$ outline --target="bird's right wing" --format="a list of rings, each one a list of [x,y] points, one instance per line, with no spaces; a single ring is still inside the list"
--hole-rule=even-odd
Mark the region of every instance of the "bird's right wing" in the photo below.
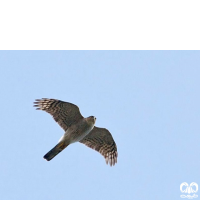
[[[51,99],[44,98],[40,99],[35,99],[37,100],[33,103],[36,104],[33,106],[37,107],[37,110],[42,110],[47,112],[52,115],[55,121],[66,131],[69,126],[74,123],[83,118],[83,117],[80,112],[78,107],[75,105],[71,103],[66,102],[54,99]]]
[[[117,148],[116,144],[111,134],[107,129],[103,128],[94,127],[90,133],[84,138],[80,141],[80,142],[93,149],[97,151],[103,155],[108,165],[109,162],[110,166],[115,165],[116,162],[117,164],[117,159],[118,155]]]

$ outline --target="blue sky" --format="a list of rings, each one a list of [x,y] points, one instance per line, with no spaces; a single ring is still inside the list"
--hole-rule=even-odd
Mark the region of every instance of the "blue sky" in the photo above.
[[[200,103],[200,95],[199,91],[200,81],[200,51],[195,51],[0,51],[1,110],[0,181],[0,189],[1,199],[8,200],[36,199],[41,200],[69,199],[78,200],[82,199],[93,200],[112,199],[119,200],[123,199],[130,200],[158,199],[169,200],[181,199],[180,184],[184,182],[200,184]],[[96,126],[106,128],[112,133],[118,148],[118,163],[113,167],[106,165],[104,158],[95,151],[79,143],[72,144],[48,163],[42,156],[55,146],[64,132],[48,113],[34,110],[33,104],[34,100],[43,97],[54,98],[73,103],[79,106],[82,115],[86,117],[92,115],[97,116]]]

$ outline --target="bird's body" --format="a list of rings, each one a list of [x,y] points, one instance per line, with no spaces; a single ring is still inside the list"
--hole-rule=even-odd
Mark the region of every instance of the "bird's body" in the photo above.
[[[81,140],[93,129],[95,122],[96,119],[92,116],[90,117],[81,119],[81,120],[76,123],[71,125],[67,130],[64,135],[63,135],[59,141],[59,142],[61,141],[65,142],[69,144],[76,142],[79,142]]]
[[[99,128],[94,126],[96,119],[94,116],[92,116],[85,118],[81,115],[79,109],[76,105],[58,100],[52,99],[43,99],[39,100],[36,100],[35,105],[39,110],[43,110],[51,114],[54,118],[65,131],[64,135],[60,139],[57,145],[46,154],[45,154],[44,158],[48,161],[55,157],[59,153],[69,145],[75,142],[80,142],[100,152],[105,158],[107,163],[109,162],[111,166],[117,162],[117,158],[118,154],[116,145],[109,131],[103,128]]]
[[[47,161],[49,161],[53,158],[59,153],[63,150],[69,145],[75,142],[79,142],[81,140],[93,129],[95,122],[96,118],[92,116],[90,117],[81,119],[81,120],[76,123],[72,124],[66,131],[62,137],[60,139],[57,145],[47,153],[44,157]]]

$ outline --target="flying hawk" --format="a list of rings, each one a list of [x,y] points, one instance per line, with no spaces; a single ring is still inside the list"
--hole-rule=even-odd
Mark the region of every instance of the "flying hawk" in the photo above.
[[[111,134],[107,129],[94,126],[95,125],[96,117],[92,116],[85,118],[82,116],[77,106],[71,103],[62,101],[60,100],[43,98],[41,99],[37,99],[34,103],[38,110],[42,110],[47,112],[52,115],[55,121],[64,129],[65,133],[60,139],[57,145],[46,154],[45,153],[44,157],[48,162],[52,159],[69,145],[75,142],[80,142],[93,149],[97,151],[103,155],[108,165],[109,162],[110,166],[114,166],[117,161],[118,153],[116,144]]]

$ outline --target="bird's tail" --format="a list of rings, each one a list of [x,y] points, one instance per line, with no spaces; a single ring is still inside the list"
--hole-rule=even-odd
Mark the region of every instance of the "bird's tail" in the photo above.
[[[45,154],[43,158],[47,160],[48,161],[50,161],[52,159],[63,150],[69,145],[63,142],[59,142],[57,145],[46,154]]]

